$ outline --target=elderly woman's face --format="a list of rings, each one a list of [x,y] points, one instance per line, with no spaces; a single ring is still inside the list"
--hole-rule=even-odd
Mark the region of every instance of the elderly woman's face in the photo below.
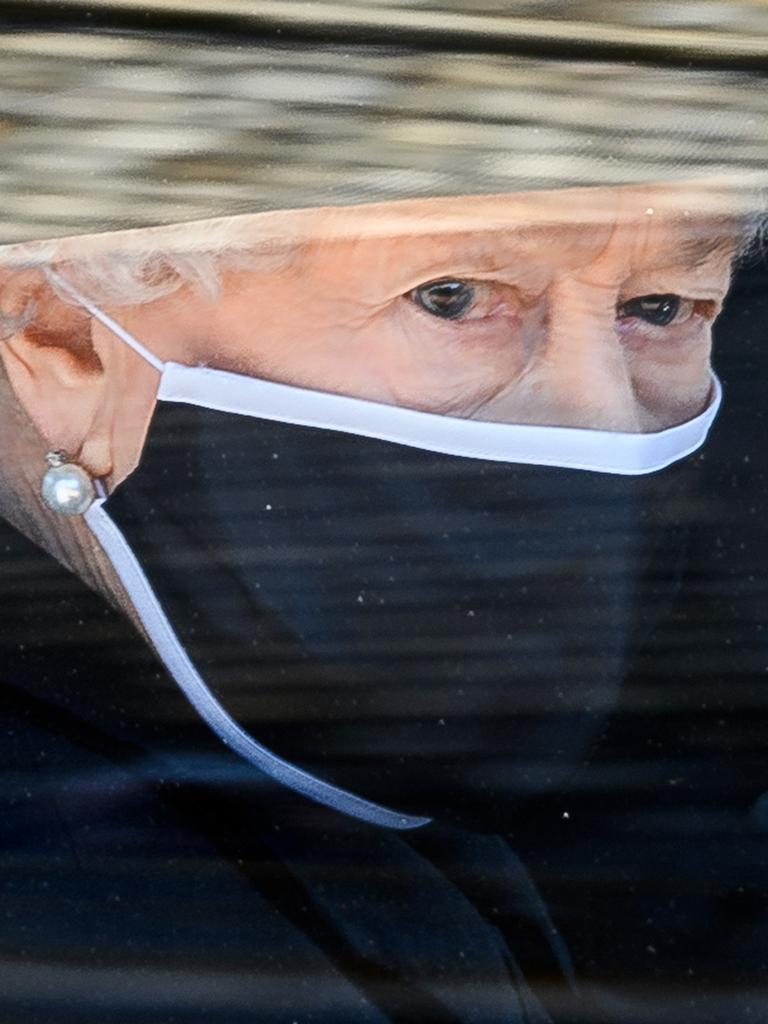
[[[565,194],[555,205],[536,196],[445,201],[446,221],[437,225],[410,215],[411,231],[399,221],[367,220],[364,210],[323,211],[285,265],[268,273],[246,269],[225,274],[223,295],[204,322],[187,323],[201,358],[213,365],[309,387],[461,417],[632,431],[654,431],[696,416],[708,402],[711,327],[727,290],[737,235],[735,224],[720,216],[707,216],[650,190],[594,190],[591,211]],[[179,297],[178,316],[193,317]]]

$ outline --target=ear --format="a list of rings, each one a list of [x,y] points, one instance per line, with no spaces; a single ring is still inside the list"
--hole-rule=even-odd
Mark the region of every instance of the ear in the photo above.
[[[85,310],[61,301],[40,270],[6,271],[0,279],[0,327],[5,326],[0,346],[0,356],[17,398],[49,448],[63,450],[96,477],[106,477],[112,469],[111,434],[111,414],[104,361],[109,353],[98,351],[90,318]]]

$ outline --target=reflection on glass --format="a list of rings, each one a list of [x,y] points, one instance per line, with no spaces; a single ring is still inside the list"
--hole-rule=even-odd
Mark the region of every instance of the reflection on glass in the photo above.
[[[571,999],[569,946],[588,985],[605,962],[615,989],[633,955],[600,938],[594,958],[584,953],[594,909],[633,942],[669,894],[655,877],[648,912],[627,897],[615,912],[613,883],[637,870],[636,835],[691,863],[700,838],[683,817],[660,831],[658,807],[637,797],[646,770],[663,780],[679,778],[674,744],[646,769],[649,735],[663,735],[672,699],[701,711],[698,689],[664,685],[659,714],[630,735],[628,760],[604,777],[594,753],[622,706],[647,708],[628,670],[634,644],[675,608],[694,615],[715,544],[701,524],[700,479],[710,463],[690,460],[667,477],[636,478],[575,472],[561,461],[521,466],[321,430],[203,402],[157,402],[158,365],[168,361],[287,384],[307,403],[330,394],[363,398],[387,416],[415,409],[441,425],[590,427],[611,445],[690,421],[711,403],[711,332],[729,287],[732,267],[754,238],[760,218],[725,188],[692,185],[450,198],[282,212],[9,247],[0,252],[2,336],[0,511],[123,609],[151,640],[170,677],[189,694],[190,664],[209,687],[204,714],[219,697],[252,747],[234,747],[252,766],[203,760],[195,738],[178,757],[196,843],[214,834],[208,864],[218,863],[220,836],[236,833],[237,915],[248,905],[259,929],[263,919],[239,881],[243,863],[269,863],[268,907],[289,916],[300,849],[307,893],[325,900],[338,929],[327,943],[334,963],[352,950],[351,978],[365,994],[370,962],[401,983],[392,965],[452,1008],[453,1020],[506,1019],[521,984],[531,985],[530,1006]],[[111,728],[116,703],[150,732],[147,749],[157,749],[159,667],[103,674],[90,646],[75,675],[36,673],[43,688],[61,686],[67,703],[86,672],[96,671],[103,714]],[[61,449],[107,489],[108,499],[85,521],[49,515],[39,498],[46,449]],[[257,743],[312,778],[296,803],[265,781],[275,762],[253,771]],[[565,892],[548,909],[517,857],[521,849],[536,872],[554,856]],[[98,641],[101,610],[64,625],[66,636]],[[709,890],[696,873],[670,884],[671,898]],[[603,811],[614,793],[629,794],[630,824]],[[415,942],[406,926],[417,898],[430,908]],[[283,962],[287,987],[306,972],[292,945]],[[697,543],[701,552],[687,592],[678,567]],[[467,983],[444,995],[443,979],[466,969]],[[196,861],[192,901],[209,898]],[[660,666],[681,657],[675,628]],[[342,814],[384,827],[358,834]],[[154,903],[171,915],[175,897],[163,889]],[[428,817],[438,822],[438,832],[405,831]],[[262,933],[237,940],[247,952],[264,944]],[[209,833],[198,791],[214,803]],[[392,1020],[409,1004],[394,988]],[[372,936],[393,936],[382,957]],[[706,647],[686,638],[685,658]],[[124,342],[127,336],[147,350],[149,361]],[[529,935],[537,946],[532,964],[525,961]],[[66,807],[71,778],[55,794]],[[477,978],[488,1004],[477,1011]],[[140,833],[139,854],[156,848]],[[597,859],[607,882],[594,883]]]

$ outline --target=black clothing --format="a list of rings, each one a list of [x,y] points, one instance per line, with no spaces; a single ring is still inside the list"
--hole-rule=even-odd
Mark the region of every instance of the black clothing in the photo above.
[[[4,893],[0,932],[4,973],[0,1009],[2,1021],[249,1021],[444,1021],[449,1022],[546,1021],[507,939],[495,920],[520,919],[521,934],[539,931],[553,978],[567,969],[567,957],[549,938],[551,924],[522,865],[503,839],[455,833],[445,840],[437,827],[432,842],[450,848],[421,853],[399,834],[353,823],[275,788],[209,738],[178,692],[127,625],[86,588],[7,528],[3,528],[2,623],[1,658],[3,691],[2,886]],[[494,882],[493,909],[473,893],[474,860]]]

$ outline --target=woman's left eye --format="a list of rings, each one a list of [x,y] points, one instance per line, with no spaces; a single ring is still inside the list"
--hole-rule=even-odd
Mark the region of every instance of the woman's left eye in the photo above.
[[[673,294],[654,294],[637,297],[620,304],[617,310],[617,315],[620,320],[639,319],[653,326],[664,327],[687,321],[693,314],[695,310],[695,302]]]
[[[457,319],[469,312],[475,301],[475,287],[469,282],[457,279],[444,279],[427,283],[419,286],[410,293],[411,298],[424,310],[434,316],[444,319],[452,320]]]

